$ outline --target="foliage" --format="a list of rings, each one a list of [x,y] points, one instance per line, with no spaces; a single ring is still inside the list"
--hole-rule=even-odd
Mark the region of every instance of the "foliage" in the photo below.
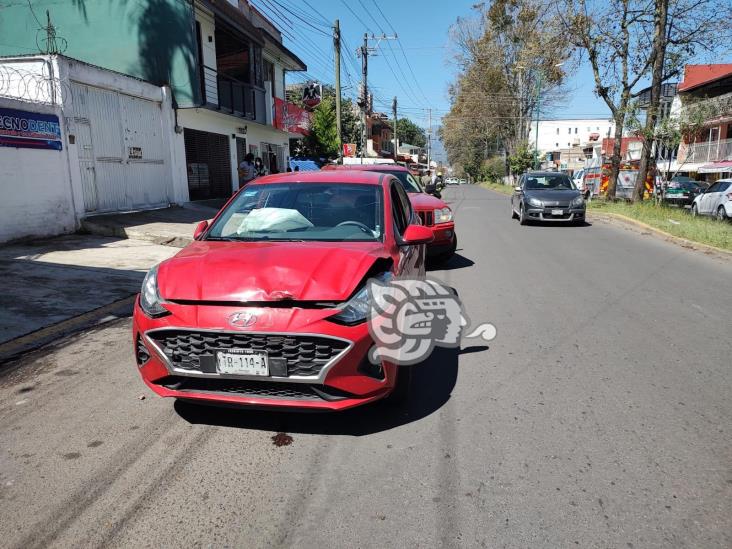
[[[569,56],[569,44],[562,36],[557,16],[539,0],[495,0],[474,6],[479,14],[474,18],[459,18],[451,30],[451,39],[460,73],[450,89],[451,110],[443,119],[440,135],[448,154],[448,159],[453,166],[461,166],[472,175],[479,171],[484,160],[504,150],[511,156],[529,136],[530,123],[540,103],[552,105],[560,92],[564,74],[557,65]]]
[[[305,139],[305,147],[309,155],[328,158],[335,158],[338,154],[338,140],[336,124],[336,116],[335,101],[333,97],[322,97],[321,103],[313,109],[310,122],[309,133]]]
[[[508,156],[508,163],[512,174],[521,174],[533,166],[536,151],[529,147],[528,143],[523,142],[519,145],[514,154]]]
[[[506,163],[503,157],[499,156],[493,156],[483,162],[481,170],[480,179],[484,181],[495,182],[501,182],[503,177],[506,175]]]
[[[426,146],[426,133],[424,129],[418,126],[413,122],[407,118],[398,118],[397,123],[397,133],[399,142],[414,145],[421,148]]]

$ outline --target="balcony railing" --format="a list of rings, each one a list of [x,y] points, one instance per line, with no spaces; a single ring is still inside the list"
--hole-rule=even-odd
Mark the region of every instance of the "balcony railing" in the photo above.
[[[714,141],[698,143],[689,146],[685,161],[692,163],[699,163],[720,161],[727,160],[732,160],[732,139]]]
[[[208,66],[202,66],[203,82],[203,91],[206,104],[218,109],[262,124],[266,124],[265,99],[265,90],[225,75]]]

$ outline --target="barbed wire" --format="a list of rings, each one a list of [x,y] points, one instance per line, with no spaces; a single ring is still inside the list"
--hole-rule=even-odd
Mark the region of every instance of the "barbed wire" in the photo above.
[[[67,104],[72,95],[70,85],[52,74],[50,65],[43,61],[42,70],[34,71],[10,65],[0,65],[0,97],[15,99],[36,104],[59,105]]]

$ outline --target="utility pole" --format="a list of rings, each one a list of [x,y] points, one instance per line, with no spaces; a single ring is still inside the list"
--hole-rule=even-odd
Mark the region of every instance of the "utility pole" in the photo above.
[[[427,158],[428,172],[431,168],[430,164],[431,158],[431,135],[432,131],[431,122],[431,107],[428,110],[428,123],[427,146]]]
[[[365,151],[367,147],[367,129],[366,125],[367,119],[368,97],[367,83],[368,69],[368,34],[364,32],[364,40],[362,48],[361,46],[362,68],[361,104],[361,162],[363,165],[363,160],[365,156]]]
[[[361,111],[361,136],[362,140],[361,153],[361,163],[363,163],[367,146],[367,127],[366,125],[370,102],[367,85],[368,71],[368,58],[369,54],[376,51],[376,48],[369,48],[369,34],[364,32],[363,45],[357,50],[362,59],[362,79],[360,105]],[[382,40],[392,40],[397,39],[397,35],[389,36],[383,34],[379,36],[372,34],[370,38],[377,41],[377,45]]]
[[[394,126],[393,132],[394,142],[394,161],[397,162],[398,158],[398,135],[397,133],[398,129],[397,106],[397,97],[395,96],[392,103],[393,116]]]
[[[539,124],[540,114],[541,96],[542,78],[542,74],[540,70],[538,74],[537,85],[537,105],[536,109],[537,113],[536,118],[535,139],[534,162],[534,169],[538,171],[538,146]]]
[[[336,113],[336,120],[338,149],[338,157],[341,163],[343,162],[342,120],[341,113],[341,94],[340,71],[341,49],[341,40],[339,20],[336,18],[334,25],[334,32],[333,36],[334,44],[335,68],[335,91]]]

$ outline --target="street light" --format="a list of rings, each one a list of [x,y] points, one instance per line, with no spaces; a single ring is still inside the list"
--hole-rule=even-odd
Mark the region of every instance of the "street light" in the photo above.
[[[539,68],[537,87],[536,125],[535,132],[535,140],[534,163],[534,169],[537,170],[538,168],[538,144],[539,122],[540,113],[541,97],[541,88],[542,84],[543,72]],[[554,67],[560,67],[566,62],[562,62],[554,65]]]

